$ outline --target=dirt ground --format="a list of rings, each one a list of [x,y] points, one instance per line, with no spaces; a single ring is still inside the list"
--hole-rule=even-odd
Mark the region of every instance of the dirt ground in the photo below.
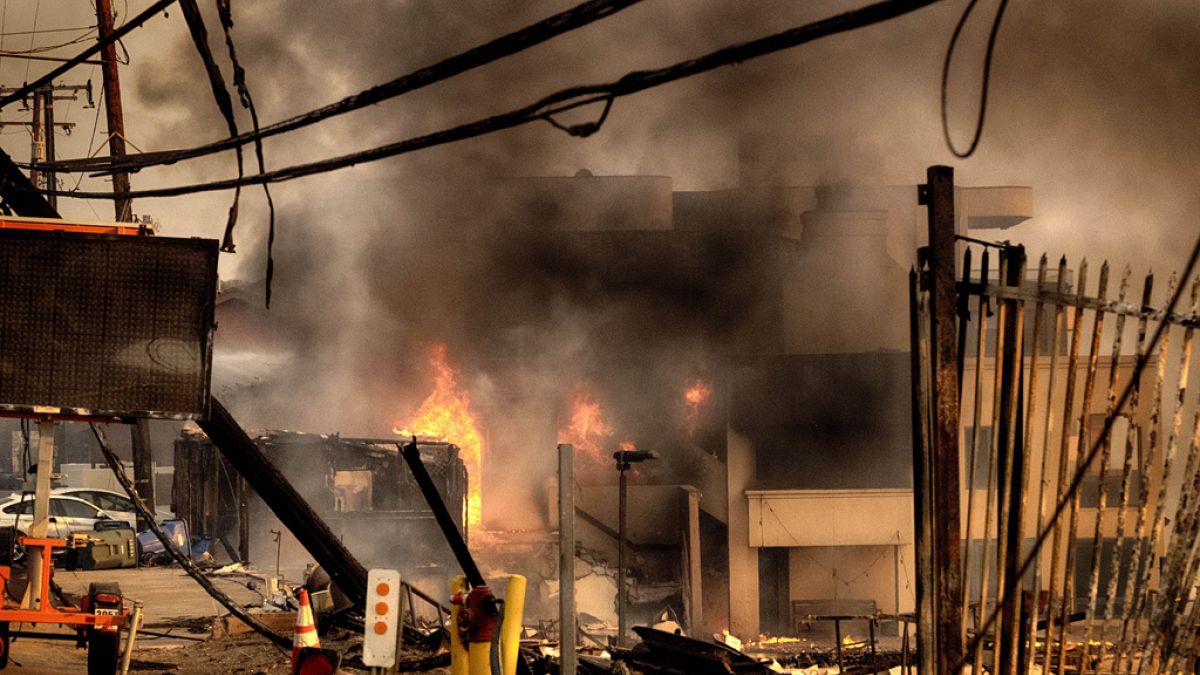
[[[250,634],[225,637],[180,647],[174,645],[161,647],[147,646],[135,651],[136,656],[131,663],[131,672],[148,673],[177,673],[185,675],[197,675],[215,673],[240,673],[274,675],[287,673],[290,665],[290,653],[274,646],[259,636]],[[322,639],[322,646],[351,654],[356,652],[353,646],[357,639],[347,639],[344,635],[342,639],[332,638]],[[364,669],[344,666],[343,670],[348,673],[369,672]],[[449,669],[436,669],[423,672],[437,674],[448,674]]]
[[[193,675],[210,675],[216,673],[234,673],[280,675],[289,673],[291,653],[254,634],[241,634],[197,642],[138,640],[130,665],[130,672]],[[86,672],[86,652],[74,647],[74,643],[22,638],[15,643],[10,668],[23,675],[51,675]],[[351,644],[354,640],[322,640],[323,646],[352,653]],[[364,669],[345,666],[342,671],[350,673],[369,672]],[[423,672],[439,675],[449,674],[449,669],[436,669]]]
[[[144,632],[138,635],[130,665],[131,673],[262,673],[266,674],[287,673],[290,665],[290,651],[278,647],[254,633],[225,635],[212,639],[212,623],[227,612],[179,568],[144,568],[106,571],[74,572],[55,570],[54,578],[67,594],[83,594],[93,581],[115,581],[119,583],[127,601],[140,600],[144,608]],[[23,675],[56,675],[87,672],[86,650],[75,648],[74,641],[23,637],[13,640],[9,668]],[[260,586],[249,576],[232,575],[213,578],[219,588],[244,606],[261,602]],[[357,653],[359,638],[343,631],[322,637],[322,645],[352,655]],[[72,632],[59,626],[13,625],[13,630],[33,630],[69,637]],[[346,672],[366,672],[346,667]]]
[[[290,670],[290,650],[278,647],[256,633],[219,630],[214,638],[212,628],[227,611],[178,567],[160,567],[106,571],[72,572],[56,569],[54,578],[67,594],[85,594],[90,583],[97,581],[118,581],[128,602],[141,601],[144,609],[144,627],[137,639],[130,663],[130,672],[198,674],[227,673],[261,673],[265,675],[282,675]],[[87,652],[74,646],[74,641],[19,637],[12,644],[10,669],[25,675],[53,675],[87,672]],[[212,577],[215,585],[245,607],[262,603],[262,581],[244,573]],[[336,629],[321,636],[322,645],[344,655],[344,672],[368,672],[355,665],[361,657],[361,637]],[[832,641],[815,639],[771,645],[747,645],[747,651],[760,652],[786,662],[796,653],[815,651],[832,652]],[[295,613],[289,612],[269,616],[278,631],[290,639]],[[882,652],[893,651],[900,647],[899,637],[880,637],[879,646]],[[72,637],[71,631],[53,626],[36,626],[36,630]],[[847,647],[848,661],[862,661],[862,647]],[[414,660],[428,654],[407,651],[401,658]],[[14,625],[12,630],[35,630],[32,625]],[[440,675],[449,674],[446,668],[423,671]]]

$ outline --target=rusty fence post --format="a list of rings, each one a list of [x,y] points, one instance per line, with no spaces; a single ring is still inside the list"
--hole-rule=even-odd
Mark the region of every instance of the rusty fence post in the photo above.
[[[1004,541],[998,545],[1004,572],[997,578],[998,600],[1003,602],[1001,620],[996,632],[1000,635],[997,645],[1001,673],[1018,673],[1020,657],[1025,651],[1020,642],[1024,633],[1021,629],[1021,583],[1017,580],[1022,562],[1021,557],[1025,461],[1024,436],[1024,409],[1021,404],[1024,385],[1023,355],[1024,313],[1021,300],[1005,299],[1007,319],[1005,326],[1004,349],[997,366],[1001,383],[1000,417],[998,421],[998,462],[1002,472],[999,477],[998,517],[1006,520],[998,530],[998,539],[1003,532]],[[1025,265],[1025,252],[1022,246],[1011,246],[1004,249],[1006,276],[1002,283],[1011,288],[1019,288],[1023,280]],[[1013,583],[1011,595],[1004,590]]]
[[[930,596],[932,577],[930,533],[926,524],[931,521],[932,510],[928,496],[930,482],[926,450],[929,430],[929,371],[924,366],[928,359],[928,337],[924,320],[924,294],[919,288],[919,271],[924,265],[920,262],[917,268],[912,270],[909,275],[910,307],[913,452],[913,498],[914,520],[915,594],[914,614],[917,626],[914,638],[916,649],[915,663],[927,673],[933,670],[932,654],[933,614]]]
[[[929,231],[928,264],[932,350],[930,400],[932,405],[927,460],[931,470],[931,484],[927,486],[932,504],[932,519],[929,523],[932,539],[932,574],[933,639],[923,641],[922,649],[933,649],[937,673],[954,673],[964,662],[961,602],[962,598],[959,454],[959,409],[957,355],[955,267],[955,232],[953,170],[946,166],[934,166],[927,169],[927,183],[918,188],[918,202],[927,206]]]

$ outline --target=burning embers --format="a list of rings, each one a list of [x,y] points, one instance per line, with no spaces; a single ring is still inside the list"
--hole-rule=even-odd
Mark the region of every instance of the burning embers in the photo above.
[[[558,443],[572,445],[578,450],[584,451],[589,458],[599,464],[606,459],[605,447],[608,441],[614,434],[613,428],[605,421],[602,407],[583,387],[577,387],[572,400],[571,412],[568,425],[557,432]]]
[[[576,388],[571,400],[569,423],[558,431],[558,442],[572,445],[598,466],[606,466],[610,461],[612,440],[616,435],[616,429],[606,420],[604,408],[585,387],[581,385]],[[711,386],[704,380],[694,379],[684,387],[682,400],[685,407],[685,423],[688,436],[694,436],[699,420],[712,394]],[[635,443],[627,440],[617,444],[620,449],[628,451],[635,449]]]
[[[484,436],[480,419],[472,408],[469,393],[460,384],[460,371],[448,362],[446,346],[438,344],[429,351],[429,363],[433,372],[433,387],[416,412],[407,421],[393,425],[393,432],[405,437],[415,435],[443,440],[458,446],[467,472],[467,495],[466,522],[471,528],[482,524],[482,503],[481,478],[484,448]],[[575,386],[570,398],[569,413],[564,425],[557,432],[558,443],[570,444],[580,451],[579,456],[585,460],[577,469],[596,479],[609,474],[613,466],[612,451],[618,448],[628,451],[635,449],[634,443],[627,440],[617,443],[618,433],[599,400],[587,387]],[[692,378],[682,389],[687,435],[692,436],[711,396],[712,390],[708,382]],[[655,429],[656,434],[666,430]]]
[[[684,389],[684,402],[687,409],[686,414],[687,431],[689,436],[694,436],[700,413],[700,408],[706,404],[712,393],[711,387],[702,380],[698,379]]]
[[[615,434],[613,427],[605,420],[603,408],[584,387],[578,386],[572,399],[571,412],[568,424],[557,432],[558,443],[569,444],[584,452],[584,456],[590,460],[594,467],[609,467],[613,460],[609,441]],[[617,444],[620,449],[627,452],[636,450],[635,442],[626,440]]]
[[[459,372],[447,363],[445,346],[438,344],[431,349],[429,360],[435,374],[434,389],[423,402],[412,420],[406,424],[396,426],[393,431],[402,436],[418,435],[439,438],[458,446],[467,472],[467,510],[466,521],[469,527],[480,525],[482,517],[481,472],[483,448],[483,440],[474,415],[471,410],[469,396],[466,391],[459,388],[457,383]]]

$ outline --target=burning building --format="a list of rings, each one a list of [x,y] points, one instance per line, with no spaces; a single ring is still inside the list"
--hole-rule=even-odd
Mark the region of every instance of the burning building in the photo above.
[[[354,259],[353,281],[335,281],[347,296],[362,296],[363,308],[335,319],[316,317],[304,307],[238,308],[276,334],[289,365],[224,396],[252,425],[296,427],[298,400],[314,405],[314,382],[348,368],[352,387],[331,383],[319,409],[341,409],[339,430],[375,437],[395,430],[434,434],[463,448],[467,477],[472,544],[490,570],[520,571],[549,581],[530,597],[530,615],[552,614],[555,510],[552,506],[556,442],[576,445],[579,544],[592,570],[615,567],[616,477],[611,455],[624,441],[661,455],[630,473],[634,594],[641,621],[670,606],[694,628],[747,634],[791,631],[797,602],[855,600],[888,612],[911,610],[911,428],[906,283],[925,220],[911,187],[778,187],[778,170],[762,171],[764,149],[743,153],[743,187],[711,192],[676,191],[666,176],[591,176],[507,179],[398,189],[407,226],[399,235],[376,239]],[[1029,188],[959,188],[960,231],[1010,226],[1032,215]],[[329,292],[325,278],[277,278],[279,299]],[[420,427],[458,404],[456,424]],[[217,360],[238,350],[219,335]],[[471,435],[478,435],[478,455],[466,453]],[[282,267],[299,264],[284,246]]]
[[[409,572],[411,579],[441,579],[452,572],[454,560],[444,545],[432,513],[400,456],[394,439],[345,438],[335,435],[278,431],[256,433],[253,440],[336,535],[367,564],[401,566]],[[172,501],[174,512],[188,522],[193,536],[208,537],[234,560],[255,560],[267,568],[278,557],[288,564],[284,574],[297,575],[309,557],[203,433],[185,429],[175,443],[175,468]],[[467,472],[456,445],[422,438],[418,443],[421,455],[456,524],[463,529],[467,517]]]

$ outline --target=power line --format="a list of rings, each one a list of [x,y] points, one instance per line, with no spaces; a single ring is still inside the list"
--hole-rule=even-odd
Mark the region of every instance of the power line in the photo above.
[[[231,8],[228,2],[218,2],[218,15],[224,34],[230,60],[233,67],[233,80],[242,104],[250,113],[253,133],[259,135],[260,128],[257,110],[245,79],[245,71],[238,60],[232,34],[233,21]],[[276,215],[274,202],[268,184],[262,185],[268,208],[268,226],[267,259],[265,277],[265,306],[269,309],[272,293],[272,285],[274,270],[273,248],[275,240]],[[260,173],[266,173],[262,139],[258,136],[253,144]]]
[[[37,1],[33,18],[33,30],[37,31],[37,25],[40,12],[40,4],[41,0],[37,0]],[[24,80],[28,81],[29,71],[32,64],[27,61]],[[32,50],[34,40],[36,36],[32,35],[30,37],[30,50]]]
[[[208,45],[207,31],[196,0],[180,0],[180,6],[197,52],[202,61],[215,102],[225,121],[231,137],[237,137],[239,133],[233,109],[232,101],[222,75]],[[242,149],[239,145],[236,149],[237,174],[238,178],[234,191],[233,202],[229,210],[221,251],[233,253],[235,248],[232,234],[237,220],[242,178],[244,174],[244,159]]]
[[[241,178],[131,192],[129,197],[154,198],[230,189],[246,185],[282,182],[400,155],[426,148],[476,137],[540,120],[549,121],[554,115],[590,104],[603,103],[728,65],[743,62],[832,35],[857,29],[895,18],[932,4],[939,0],[886,0],[748,42],[729,46],[704,55],[655,70],[634,71],[610,83],[566,88],[520,108],[428,134],[354,153]],[[597,121],[565,127],[572,135],[587,136],[599,129]],[[111,194],[59,192],[65,196],[84,198],[113,199]]]
[[[574,7],[461,53],[322,107],[264,127],[258,133],[248,133],[188,149],[147,153],[127,157],[123,159],[104,158],[69,160],[55,167],[60,171],[134,170],[158,164],[166,164],[207,155],[241,146],[254,141],[297,129],[405,94],[523,51],[558,36],[610,16],[637,3],[642,0],[589,0]]]
[[[101,87],[100,99],[94,107],[95,109],[93,125],[89,138],[88,154],[90,155],[95,151],[99,151],[100,147],[96,147],[95,139],[97,134],[98,122],[101,106],[103,104],[105,92]],[[100,217],[91,201],[85,200],[84,202],[98,220]],[[84,177],[82,173],[78,178],[74,189],[78,189]]]
[[[972,138],[966,150],[961,151],[957,149],[950,135],[948,116],[948,83],[950,66],[957,42],[963,28],[978,0],[971,0],[961,16],[953,32],[947,50],[942,69],[940,106],[943,135],[948,148],[955,157],[962,159],[970,157],[975,151],[980,141],[984,126],[994,48],[1001,21],[1007,5],[1007,0],[1000,0],[990,32],[985,54],[978,114]]]
[[[160,0],[152,6],[124,24],[104,39],[97,42],[61,66],[52,70],[37,80],[0,99],[0,108],[22,98],[88,59],[109,44],[118,40],[156,14],[172,4],[176,0]]]
[[[24,33],[31,35],[30,44],[30,48],[23,50],[8,50],[5,55],[33,54],[46,52],[81,43],[90,39],[97,30],[93,28],[65,42],[49,45],[33,46],[34,36],[36,35],[36,31]]]
[[[37,35],[51,33],[72,32],[85,31],[90,30],[94,31],[95,27],[84,26],[82,27],[59,28],[53,29],[40,29],[25,31],[4,32],[0,31],[0,37],[8,37],[13,36],[28,35],[32,34]]]
[[[63,63],[72,61],[72,59],[61,57],[44,56],[25,52],[12,52],[0,50],[0,57],[7,58],[53,62],[61,62]],[[77,63],[92,65],[101,65],[104,61],[95,59],[86,59]]]

